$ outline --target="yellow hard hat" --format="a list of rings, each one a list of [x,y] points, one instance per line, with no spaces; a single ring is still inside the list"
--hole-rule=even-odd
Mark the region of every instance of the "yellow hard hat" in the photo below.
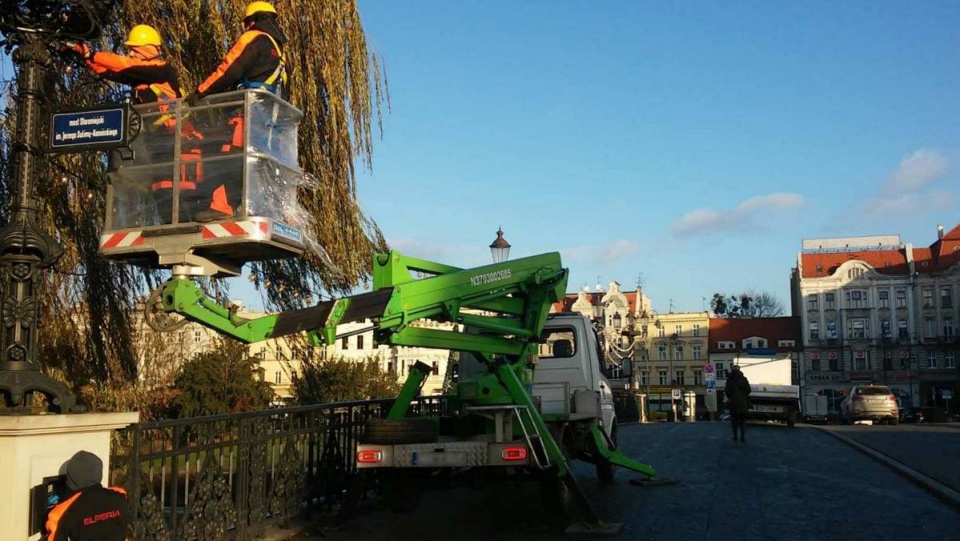
[[[141,24],[133,27],[129,33],[125,44],[128,46],[144,46],[148,45],[161,46],[161,38],[156,29],[148,25]]]
[[[264,1],[254,1],[247,6],[245,11],[244,18],[248,18],[257,13],[264,13],[262,12],[277,14],[277,13],[273,5]]]

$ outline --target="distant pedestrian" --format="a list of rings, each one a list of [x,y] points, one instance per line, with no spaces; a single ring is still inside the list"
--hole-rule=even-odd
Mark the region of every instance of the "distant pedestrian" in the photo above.
[[[739,431],[739,440],[745,443],[745,419],[749,406],[749,396],[751,391],[749,382],[746,377],[742,372],[739,366],[734,365],[731,370],[726,381],[725,394],[728,401],[728,407],[731,418],[731,423],[733,434],[732,440],[737,441]]]

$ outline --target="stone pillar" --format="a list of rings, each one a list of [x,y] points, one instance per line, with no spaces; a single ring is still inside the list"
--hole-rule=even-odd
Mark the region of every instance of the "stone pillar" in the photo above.
[[[139,418],[138,412],[104,413],[48,415],[20,415],[0,416],[0,474],[4,487],[0,492],[0,539],[7,541],[33,541],[41,538],[41,533],[29,534],[30,502],[30,488],[42,483],[43,478],[58,475],[63,464],[77,451],[85,450],[95,454],[104,462],[104,485],[109,476],[110,440],[113,431],[137,422]]]

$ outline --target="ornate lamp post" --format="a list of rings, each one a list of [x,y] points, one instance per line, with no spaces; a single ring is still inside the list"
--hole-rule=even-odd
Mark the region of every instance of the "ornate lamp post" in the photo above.
[[[39,296],[44,270],[52,266],[63,255],[63,249],[56,240],[39,226],[37,218],[39,202],[36,196],[36,184],[39,179],[38,155],[45,149],[50,113],[47,105],[48,83],[55,71],[50,45],[61,39],[90,39],[100,35],[97,15],[111,8],[112,2],[61,0],[48,2],[38,1],[5,2],[0,18],[0,30],[4,35],[16,72],[16,131],[12,139],[14,170],[10,187],[11,194],[6,223],[0,232],[0,390],[8,413],[66,412],[75,410],[75,397],[66,385],[41,373],[37,358]],[[38,392],[45,400],[45,406],[35,406],[34,397]]]
[[[489,246],[492,258],[494,263],[501,263],[508,260],[511,246],[503,237],[503,229],[498,227],[496,239]]]

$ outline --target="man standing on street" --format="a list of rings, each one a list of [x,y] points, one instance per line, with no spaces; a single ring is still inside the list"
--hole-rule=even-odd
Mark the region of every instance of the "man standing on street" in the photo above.
[[[726,381],[725,394],[728,401],[728,406],[731,418],[731,424],[733,432],[732,440],[737,441],[739,432],[739,440],[745,443],[745,419],[749,406],[749,397],[751,390],[749,382],[745,375],[742,372],[739,366],[734,365],[732,368]]]

